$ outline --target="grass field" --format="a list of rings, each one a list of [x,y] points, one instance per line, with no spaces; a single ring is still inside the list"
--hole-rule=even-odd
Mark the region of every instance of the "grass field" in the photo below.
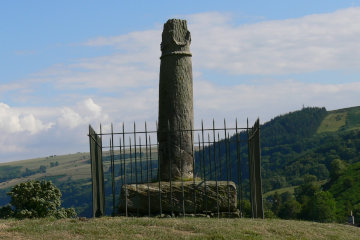
[[[354,239],[359,239],[360,233],[360,228],[346,225],[336,224],[326,224],[302,221],[297,221],[270,219],[265,220],[245,219],[219,219],[197,218],[174,218],[170,219],[144,218],[105,217],[100,219],[91,219],[87,221],[82,221],[75,219],[66,219],[62,220],[48,219],[26,220],[0,220],[0,239],[113,239],[210,239],[325,239],[345,239],[349,240]]]
[[[57,156],[50,156],[46,157],[13,162],[5,163],[0,163],[0,170],[5,170],[10,167],[14,168],[18,167],[21,172],[24,172],[27,167],[30,170],[34,170],[38,169],[40,165],[46,166],[46,173],[38,173],[28,176],[24,178],[19,177],[11,180],[5,181],[0,183],[0,189],[4,189],[15,185],[21,182],[34,179],[39,179],[54,176],[62,176],[62,181],[66,181],[71,177],[73,180],[86,179],[90,178],[90,170],[89,153],[75,153],[77,154],[72,154]],[[51,167],[51,165],[56,163],[59,165]]]
[[[270,191],[263,194],[263,197],[266,198],[269,196],[276,194],[274,193],[276,192],[281,195],[282,193],[289,192],[292,194],[293,194],[296,187],[299,187],[297,186],[291,186],[289,187],[281,188]],[[315,183],[319,185],[319,186],[323,185],[328,181],[326,180],[320,180],[322,181],[318,181]]]
[[[347,108],[338,110],[330,111],[328,114],[321,123],[318,129],[317,128],[317,133],[331,132],[335,132],[340,130],[349,130],[360,129],[360,107],[350,107],[352,108]]]
[[[320,126],[317,131],[317,133],[330,132],[335,132],[339,130],[340,128],[345,126],[348,112],[330,112],[325,118],[322,122]]]

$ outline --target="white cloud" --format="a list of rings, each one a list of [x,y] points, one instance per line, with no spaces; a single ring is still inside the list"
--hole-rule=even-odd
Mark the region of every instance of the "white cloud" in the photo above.
[[[87,98],[71,107],[67,106],[66,107],[62,107],[60,111],[61,113],[57,121],[60,127],[68,128],[72,129],[80,126],[84,127],[93,122],[100,123],[101,121],[105,121],[109,120],[108,114],[102,111],[102,107],[94,102],[92,98]]]
[[[4,133],[10,133],[27,132],[31,134],[35,134],[47,130],[53,126],[53,123],[42,124],[44,123],[32,114],[21,114],[18,110],[10,108],[10,106],[4,103],[0,103],[0,130]]]
[[[83,120],[79,113],[76,112],[72,109],[68,107],[63,107],[63,108],[61,111],[61,115],[58,121],[59,125],[63,127],[75,128],[76,127],[85,122]]]
[[[357,69],[360,63],[360,20],[360,8],[349,8],[326,14],[316,14],[294,19],[261,22],[253,24],[234,26],[230,17],[217,13],[207,13],[188,16],[193,40],[192,49],[196,67],[221,70],[234,74],[276,74],[309,72],[322,70],[349,69]]]

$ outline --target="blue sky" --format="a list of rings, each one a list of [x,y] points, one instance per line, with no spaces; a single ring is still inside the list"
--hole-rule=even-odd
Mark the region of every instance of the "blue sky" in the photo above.
[[[248,116],[251,122],[259,116],[262,123],[280,114],[299,109],[303,106],[324,106],[329,110],[359,105],[360,77],[360,1],[337,1],[333,0],[305,1],[267,1],[263,0],[247,1],[135,1],[53,1],[2,1],[0,11],[0,115],[0,162],[43,156],[88,151],[87,128],[88,123],[98,126],[101,121],[106,129],[112,121],[116,128],[122,121],[129,125],[133,122],[155,124],[157,116],[158,81],[161,34],[163,24],[170,18],[180,18],[187,19],[192,38],[191,50],[193,54],[195,122],[205,119],[205,124],[214,118],[220,122],[224,117],[231,121],[237,117],[243,126]]]

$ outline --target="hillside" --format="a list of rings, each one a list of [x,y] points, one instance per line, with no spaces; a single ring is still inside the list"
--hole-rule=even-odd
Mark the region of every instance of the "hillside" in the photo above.
[[[328,111],[324,108],[306,108],[276,117],[261,126],[263,192],[267,192],[286,187],[290,189],[303,183],[303,177],[310,174],[315,176],[320,181],[325,181],[329,178],[330,164],[334,159],[341,159],[348,163],[360,162],[360,106],[332,111]],[[6,204],[9,200],[5,194],[11,186],[29,179],[45,179],[52,180],[61,190],[63,194],[63,206],[68,207],[75,207],[81,216],[91,216],[91,194],[90,163],[88,153],[77,153],[60,156],[50,156],[42,158],[0,164],[0,205]],[[105,187],[108,195],[111,191],[111,184],[109,170],[109,158],[104,157]],[[242,173],[245,196],[248,197],[248,169],[247,162],[243,160]],[[240,132],[240,138],[243,144],[241,150],[241,159],[247,159],[246,132]],[[236,158],[236,147],[230,146],[230,156]],[[237,168],[232,167],[232,178],[237,181]],[[221,157],[224,158],[225,152],[220,152]]]
[[[262,220],[248,219],[235,219],[191,218],[143,218],[106,217],[98,219],[91,219],[88,221],[81,221],[74,219],[68,219],[60,220],[48,219],[24,220],[20,221],[10,220],[0,220],[0,239],[44,239],[44,235],[48,239],[155,239],[305,239],[317,239],[321,240],[334,239],[345,239],[347,240],[358,239],[360,232],[360,228],[350,226],[341,224],[328,224],[300,221],[295,221],[271,219]]]
[[[336,205],[337,214],[346,218],[352,210],[356,220],[359,223],[360,213],[360,162],[353,164],[349,165],[345,171],[340,175],[336,181],[330,183],[327,187],[328,189],[333,195],[336,200],[337,206]]]

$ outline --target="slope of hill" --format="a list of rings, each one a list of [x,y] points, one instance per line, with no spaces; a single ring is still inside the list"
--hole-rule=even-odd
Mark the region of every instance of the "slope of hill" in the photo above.
[[[327,112],[325,108],[307,108],[279,116],[262,125],[261,130],[262,165],[263,187],[264,192],[285,187],[297,186],[303,182],[303,176],[307,174],[315,175],[320,182],[329,178],[330,164],[334,159],[340,159],[350,163],[360,162],[360,107],[354,107]],[[63,206],[68,207],[75,207],[80,215],[90,216],[91,193],[90,162],[88,153],[78,153],[60,156],[50,156],[42,158],[0,164],[0,205],[6,204],[9,200],[5,194],[11,186],[29,179],[50,179],[59,187],[63,194]],[[106,192],[111,193],[111,185],[108,158],[104,157],[105,184]],[[248,193],[248,168],[247,161],[242,161],[242,167],[243,185],[246,193]],[[241,159],[247,159],[246,132],[240,132],[240,139],[244,143],[241,147]],[[236,147],[230,146],[230,156],[236,158]],[[233,167],[232,172],[233,179],[237,179],[237,168]],[[220,152],[221,157],[224,158],[226,152]]]
[[[350,214],[352,210],[356,220],[359,222],[360,214],[360,162],[353,164],[349,165],[347,169],[337,180],[330,184],[329,190],[333,195],[336,200],[337,206],[336,205],[337,213],[340,217],[345,218]]]
[[[327,112],[323,109],[311,108],[306,108],[299,111],[278,117],[263,125],[261,138],[262,142],[262,167],[265,191],[288,186],[294,186],[302,183],[302,177],[306,174],[315,175],[320,181],[329,178],[330,164],[333,159],[341,159],[349,163],[360,162],[360,156],[358,153],[360,150],[360,107],[350,108]],[[280,126],[280,131],[277,131],[274,125]],[[302,126],[297,123],[302,121]]]
[[[318,129],[317,128],[317,133],[331,132],[342,131],[348,131],[353,130],[360,129],[360,108],[358,107],[351,107],[353,108],[339,109],[341,110],[330,111],[321,123]]]

